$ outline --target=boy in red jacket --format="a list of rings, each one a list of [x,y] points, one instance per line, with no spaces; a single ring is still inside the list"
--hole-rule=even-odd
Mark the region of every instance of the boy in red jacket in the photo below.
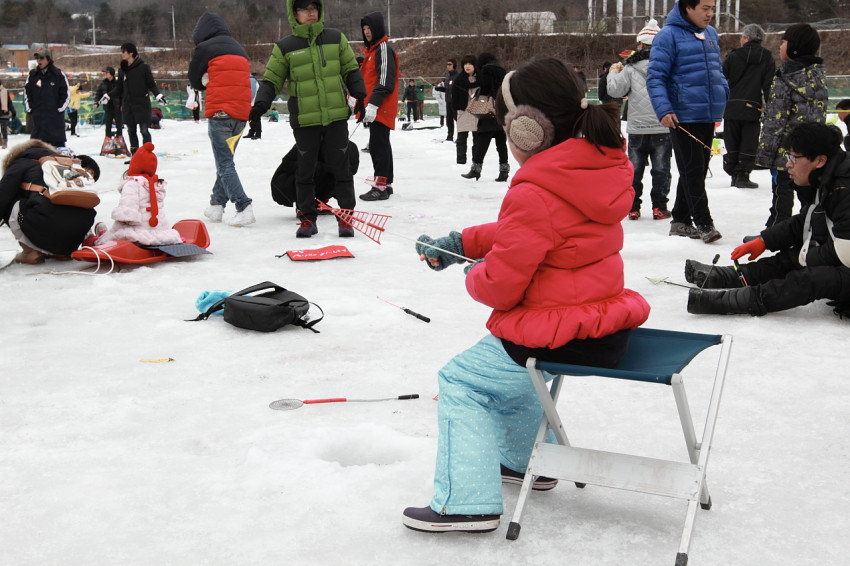
[[[366,201],[387,200],[393,193],[393,156],[389,137],[390,131],[394,129],[398,102],[398,59],[388,42],[382,14],[377,11],[362,17],[361,26],[363,31],[365,59],[361,65],[361,70],[367,90],[365,113],[362,117],[363,123],[369,125],[370,137],[369,148],[374,170],[372,189],[358,198]]]

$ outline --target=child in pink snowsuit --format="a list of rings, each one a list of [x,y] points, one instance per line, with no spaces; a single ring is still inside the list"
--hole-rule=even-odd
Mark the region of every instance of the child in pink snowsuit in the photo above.
[[[113,225],[96,243],[100,244],[112,240],[127,240],[144,246],[157,246],[183,243],[179,233],[170,227],[162,211],[166,192],[167,183],[156,175],[157,158],[153,151],[155,147],[152,143],[148,142],[141,146],[132,157],[126,178],[119,190],[121,194],[117,207],[112,211]]]

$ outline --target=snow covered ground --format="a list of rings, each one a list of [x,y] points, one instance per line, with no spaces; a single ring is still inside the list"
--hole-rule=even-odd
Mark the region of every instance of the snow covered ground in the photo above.
[[[532,494],[518,541],[503,538],[519,488],[504,486],[506,514],[498,531],[488,535],[431,535],[409,531],[400,524],[402,508],[429,503],[436,442],[436,372],[449,358],[482,337],[488,309],[467,297],[460,266],[436,274],[419,262],[408,239],[425,232],[433,236],[494,219],[507,184],[494,182],[498,161],[492,147],[480,181],[465,180],[442,130],[396,131],[392,136],[396,169],[395,194],[389,201],[358,204],[362,210],[392,215],[380,246],[361,235],[340,241],[333,217],[319,217],[319,235],[296,241],[294,212],[270,199],[269,178],[293,139],[288,123],[264,123],[263,140],[240,142],[236,163],[258,220],[246,229],[211,223],[211,255],[122,269],[109,275],[60,274],[89,266],[78,262],[8,267],[0,273],[3,302],[0,385],[0,565],[440,564],[639,565],[673,564],[686,503],[595,487],[579,490],[564,483],[551,492]],[[685,289],[649,283],[647,276],[682,281],[685,258],[708,262],[720,252],[723,264],[744,235],[759,231],[766,216],[770,192],[768,172],[754,173],[759,190],[732,189],[717,156],[708,183],[711,209],[723,239],[714,244],[667,236],[669,221],[652,221],[646,202],[641,221],[624,221],[627,285],[645,295],[653,310],[646,326],[734,335],[732,358],[708,471],[714,509],[697,513],[690,564],[840,564],[847,559],[850,442],[848,368],[841,353],[850,322],[839,320],[823,302],[762,318],[688,315]],[[576,380],[559,403],[574,445],[686,459],[671,391],[666,388],[589,379]],[[294,327],[268,334],[239,330],[216,316],[205,322],[185,322],[197,314],[193,301],[204,290],[237,290],[268,279],[303,294],[326,311],[317,335]],[[160,157],[159,175],[169,181],[166,213],[170,221],[202,217],[213,179],[213,163],[205,125],[167,121],[153,135]],[[420,400],[305,406],[287,413],[268,409],[279,398],[383,398],[418,392]],[[345,244],[357,257],[310,263],[274,257],[288,250]],[[124,163],[102,158],[100,219],[108,222]],[[700,427],[710,385],[701,359],[684,375]],[[102,128],[84,127],[70,145],[81,154],[99,152]],[[432,318],[427,325],[378,300],[378,296]],[[363,153],[357,192],[365,192],[372,165]],[[0,251],[17,247],[7,228],[0,229]],[[361,126],[351,137],[362,148],[369,135]]]

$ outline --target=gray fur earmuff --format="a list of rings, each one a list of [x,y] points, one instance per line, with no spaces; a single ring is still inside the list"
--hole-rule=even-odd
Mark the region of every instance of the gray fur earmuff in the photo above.
[[[514,146],[524,154],[532,155],[549,148],[553,144],[555,130],[553,125],[543,112],[532,106],[524,104],[515,105],[510,89],[510,80],[516,71],[510,71],[503,80],[501,90],[503,99],[508,110],[504,118],[506,135]]]

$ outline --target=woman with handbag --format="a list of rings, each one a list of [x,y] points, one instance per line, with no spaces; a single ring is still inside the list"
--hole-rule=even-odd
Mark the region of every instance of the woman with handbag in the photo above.
[[[498,125],[494,113],[478,114],[477,130],[473,135],[472,167],[468,173],[461,175],[465,178],[479,180],[484,160],[491,141],[494,139],[499,158],[499,174],[495,181],[500,182],[507,182],[510,169],[505,131]],[[489,98],[489,104],[491,108],[506,73],[505,69],[499,65],[494,55],[485,52],[480,54],[478,58],[478,82],[479,88],[477,96],[478,102]]]
[[[467,147],[469,132],[477,131],[477,117],[466,111],[470,95],[470,89],[476,88],[476,57],[468,54],[461,59],[461,71],[454,80],[452,87],[452,104],[457,114],[457,136],[456,140],[457,164],[467,164]]]
[[[0,224],[6,223],[23,250],[15,258],[15,263],[32,264],[43,263],[46,257],[65,259],[78,248],[88,234],[96,215],[95,209],[55,204],[44,194],[49,184],[45,177],[45,170],[40,161],[47,157],[60,155],[54,147],[40,140],[33,139],[12,147],[2,161],[2,177],[0,181]],[[93,158],[82,154],[79,158],[82,166],[96,182],[100,175],[99,167]]]

